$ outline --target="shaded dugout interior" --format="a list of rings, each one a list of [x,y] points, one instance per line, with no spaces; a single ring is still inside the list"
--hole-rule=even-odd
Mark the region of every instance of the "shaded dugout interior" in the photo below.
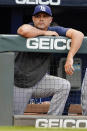
[[[17,28],[24,23],[28,23],[31,22],[34,6],[30,5],[31,6],[22,7],[24,6],[17,7],[13,6],[13,7],[4,6],[0,7],[0,34],[16,34]],[[54,17],[53,22],[55,24],[57,24],[61,26],[73,28],[79,30],[83,32],[86,37],[87,34],[87,18],[86,20],[87,12],[87,8],[85,7],[71,7],[57,6],[59,7],[52,6],[53,16]],[[51,67],[50,72],[50,73],[54,75],[58,75],[57,73],[57,69],[59,65],[59,61],[61,58],[66,56],[66,54],[54,54],[54,59],[53,59],[51,64],[56,66]],[[66,104],[68,105],[65,107],[68,107],[70,103],[79,104],[80,102],[80,90],[78,91],[71,91],[69,98]],[[84,76],[85,69],[87,64],[87,61],[85,60],[86,56],[86,54],[82,55],[83,54],[76,54],[75,58],[80,58],[82,62],[81,71],[81,83]],[[55,70],[55,71],[52,70],[56,69]],[[75,100],[74,98],[75,96]],[[66,108],[65,110],[67,110]]]

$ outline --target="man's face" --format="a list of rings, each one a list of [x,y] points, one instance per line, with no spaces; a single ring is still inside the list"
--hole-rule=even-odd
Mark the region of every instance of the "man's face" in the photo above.
[[[43,30],[47,30],[52,21],[52,17],[47,14],[43,12],[39,13],[32,17],[33,22],[35,27],[40,29]]]

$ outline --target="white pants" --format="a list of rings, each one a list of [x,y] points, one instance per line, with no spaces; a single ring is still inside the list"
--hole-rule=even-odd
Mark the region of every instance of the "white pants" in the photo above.
[[[83,115],[87,115],[87,67],[86,69],[85,76],[84,77],[82,85],[81,94],[81,99],[82,109],[82,113]]]
[[[17,115],[23,114],[28,102],[30,101],[28,100],[32,97],[38,98],[42,98],[46,97],[53,96],[51,100],[50,107],[48,113],[50,115],[62,115],[65,105],[66,101],[70,91],[70,85],[69,81],[65,80],[65,79],[53,76],[46,74],[34,87],[26,88],[24,88],[14,87],[14,105],[13,110],[14,108],[14,114],[19,114]]]

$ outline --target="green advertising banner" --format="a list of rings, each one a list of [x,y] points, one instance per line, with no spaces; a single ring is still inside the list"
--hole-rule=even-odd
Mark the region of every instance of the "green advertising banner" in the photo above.
[[[45,36],[41,36],[33,38],[27,38],[29,39],[20,36],[18,35],[0,35],[0,52],[4,52],[11,51],[15,52],[16,51],[34,52],[47,52],[52,53],[50,52],[55,53],[67,53],[69,51],[71,42],[71,39],[70,39],[66,37],[57,37],[49,36],[51,37]],[[87,37],[84,37],[84,39],[81,47],[78,52],[78,53],[82,53],[83,54],[87,53]]]

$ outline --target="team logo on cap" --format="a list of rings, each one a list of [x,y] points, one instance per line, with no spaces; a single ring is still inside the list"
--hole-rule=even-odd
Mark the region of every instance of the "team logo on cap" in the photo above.
[[[45,7],[41,5],[40,8],[41,11],[46,11]]]

